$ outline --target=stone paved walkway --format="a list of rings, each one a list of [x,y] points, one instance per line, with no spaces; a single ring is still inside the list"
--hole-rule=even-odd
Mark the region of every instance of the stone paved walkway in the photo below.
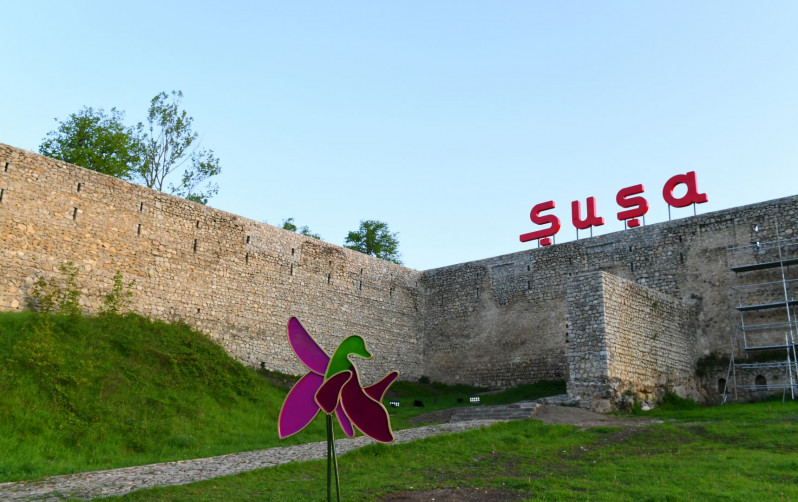
[[[85,499],[115,495],[123,495],[136,490],[158,486],[180,485],[292,462],[326,458],[326,441],[301,445],[291,446],[205,458],[59,476],[30,481],[0,483],[0,501],[56,501],[70,497]],[[481,420],[469,422],[449,423],[395,431],[396,444],[441,434],[454,433],[487,426],[497,422],[496,420]],[[368,438],[362,436],[357,438],[336,440],[336,451],[340,455],[374,442]]]

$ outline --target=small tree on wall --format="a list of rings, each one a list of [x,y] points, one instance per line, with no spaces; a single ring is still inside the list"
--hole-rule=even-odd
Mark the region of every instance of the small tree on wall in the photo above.
[[[86,107],[59,123],[57,130],[48,133],[39,148],[41,154],[113,176],[139,182],[148,187],[204,204],[218,192],[218,185],[210,180],[221,172],[220,162],[212,150],[199,147],[198,133],[193,130],[193,119],[181,107],[182,91],[160,92],[151,101],[147,117],[147,126],[139,122],[134,128],[123,125],[124,113],[113,108],[109,116],[101,108],[96,110]]]
[[[39,147],[39,153],[99,172],[124,179],[130,179],[140,159],[140,145],[135,129],[124,125],[124,113],[113,108],[108,115],[102,108],[96,109],[84,106],[80,111],[72,114],[66,119],[58,123],[58,128],[48,133]]]
[[[283,220],[282,225],[282,229],[290,231],[316,239],[321,241],[321,236],[311,231],[308,226],[303,226],[298,228],[294,222],[294,218],[290,217]]]
[[[387,224],[376,220],[365,220],[360,222],[360,226],[358,230],[349,232],[345,240],[344,247],[377,257],[397,264],[401,264],[400,255],[398,251],[399,241],[398,243],[397,233],[391,233]]]
[[[210,181],[211,177],[218,175],[221,171],[219,160],[210,149],[198,148],[198,134],[192,128],[193,119],[179,106],[183,96],[182,90],[169,93],[161,92],[152,99],[148,114],[146,130],[141,123],[137,125],[142,146],[142,158],[136,169],[136,174],[145,186],[170,193],[205,205],[209,198],[218,193],[218,185]],[[178,182],[167,182],[167,177],[182,170]]]
[[[133,295],[132,289],[136,281],[131,281],[125,285],[121,271],[117,271],[113,278],[113,284],[110,293],[104,297],[102,305],[99,310],[99,315],[116,315],[126,313],[130,308],[130,302]]]

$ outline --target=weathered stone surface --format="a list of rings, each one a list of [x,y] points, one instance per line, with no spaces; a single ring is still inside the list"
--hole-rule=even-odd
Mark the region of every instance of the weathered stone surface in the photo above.
[[[593,353],[573,354],[567,343],[568,285],[570,278],[593,272],[601,271],[664,294],[696,310],[697,319],[692,336],[696,357],[703,357],[714,351],[728,355],[738,316],[729,294],[731,286],[739,282],[729,271],[727,247],[775,240],[777,224],[781,238],[798,237],[798,195],[770,201],[627,230],[467,263],[424,271],[419,294],[425,297],[422,325],[425,357],[424,372],[434,380],[504,386],[550,378],[571,378],[567,354],[592,360]],[[744,281],[753,283],[779,280],[778,270],[747,273]],[[584,297],[580,308],[601,309]],[[707,396],[716,395],[716,381],[705,389]],[[600,351],[605,349],[593,344],[584,350]],[[765,316],[753,322],[768,322]]]
[[[589,408],[599,411],[606,411],[613,408],[630,408],[637,399],[649,404],[655,402],[669,389],[678,389],[684,396],[699,399],[694,377],[695,359],[695,335],[698,313],[696,308],[668,295],[604,272],[599,271],[572,278],[568,286],[568,355],[570,374],[568,393]]]
[[[182,319],[210,334],[233,356],[246,364],[297,374],[305,371],[286,343],[286,327],[289,316],[297,316],[329,354],[346,335],[362,335],[376,358],[358,363],[366,380],[377,378],[398,366],[406,378],[420,377],[423,359],[418,326],[418,283],[421,273],[392,263],[185,200],[49,158],[0,144],[0,188],[4,189],[0,212],[0,310],[23,309],[36,277],[57,275],[60,264],[71,259],[80,269],[78,283],[83,292],[81,303],[86,312],[96,312],[111,287],[114,273],[121,270],[126,281],[135,280],[132,309],[150,317],[167,320]]]
[[[587,342],[581,355],[567,346],[570,278],[599,270],[660,293],[696,311],[692,350],[698,358],[713,351],[728,353],[736,319],[729,293],[733,281],[728,270],[727,247],[775,239],[777,223],[782,237],[798,236],[798,195],[448,267],[419,272],[225,212],[196,204],[0,143],[0,268],[0,310],[22,310],[36,277],[55,275],[60,264],[70,259],[82,269],[79,279],[85,311],[96,312],[118,269],[137,284],[132,306],[140,313],[165,320],[182,319],[209,333],[233,356],[247,364],[298,374],[304,370],[285,343],[285,326],[290,315],[298,316],[328,353],[347,335],[362,335],[377,357],[361,363],[366,381],[397,367],[408,380],[424,374],[437,381],[501,387],[556,377],[584,381],[581,375],[569,375],[571,357],[596,366],[579,366],[578,372],[603,370],[615,360],[606,347]],[[596,398],[608,399],[624,387],[625,375],[618,382],[591,383]],[[587,290],[578,308],[591,309],[596,323],[601,307]],[[773,270],[747,274],[746,281],[761,282],[773,279]],[[716,382],[702,394],[711,400]]]

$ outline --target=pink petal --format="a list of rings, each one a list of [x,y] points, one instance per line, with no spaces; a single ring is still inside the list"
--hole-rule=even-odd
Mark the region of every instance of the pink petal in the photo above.
[[[367,395],[361,387],[357,373],[353,370],[354,376],[348,380],[341,391],[341,403],[346,414],[357,428],[361,430],[364,434],[377,441],[386,443],[393,442],[395,438],[391,430],[389,415],[383,405]]]
[[[281,409],[278,420],[278,434],[280,439],[293,435],[307,426],[314,418],[320,409],[314,399],[317,391],[324,381],[323,376],[313,373],[308,373],[299,380],[289,392]]]
[[[387,375],[380,381],[364,389],[365,392],[368,396],[381,403],[384,397],[385,393],[393,382],[399,377],[399,371],[393,371]]]
[[[335,411],[340,425],[343,431],[347,437],[354,437],[355,434],[354,429],[350,421],[346,415],[340,403]]]
[[[288,335],[289,343],[297,356],[310,370],[321,375],[325,374],[330,359],[328,355],[320,348],[295,317],[292,317],[288,323]]]
[[[318,405],[325,413],[330,414],[335,410],[338,405],[341,389],[346,382],[351,378],[352,374],[350,371],[344,371],[334,375],[325,381],[318,390],[315,395],[315,401]]]

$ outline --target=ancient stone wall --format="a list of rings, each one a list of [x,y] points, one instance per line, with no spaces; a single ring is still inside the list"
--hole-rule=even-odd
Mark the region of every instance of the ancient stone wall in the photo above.
[[[59,276],[58,266],[70,260],[80,268],[78,279],[82,292],[82,307],[88,312],[95,312],[110,289],[115,271],[122,271],[125,281],[135,280],[132,309],[150,317],[167,320],[184,319],[217,339],[231,355],[248,364],[297,374],[305,371],[287,345],[285,333],[288,317],[296,315],[329,354],[346,335],[363,335],[368,347],[379,356],[360,365],[367,380],[398,366],[407,378],[417,378],[422,372],[422,344],[418,323],[420,273],[340,247],[168,195],[75,166],[0,144],[0,268],[0,310],[24,309],[35,278]]]
[[[473,262],[424,271],[421,292],[425,298],[424,339],[425,371],[432,379],[490,386],[568,377],[566,358],[567,286],[569,278],[590,272],[603,271],[668,295],[694,307],[699,314],[695,333],[695,350],[699,357],[714,351],[728,353],[737,320],[729,290],[738,281],[728,269],[727,247],[775,239],[777,223],[781,237],[798,237],[798,195],[785,198],[631,229]],[[766,280],[764,272],[751,280]]]
[[[404,379],[427,375],[433,380],[496,387],[553,378],[569,378],[566,351],[568,279],[589,272],[603,271],[665,294],[696,308],[695,350],[698,356],[728,351],[736,320],[729,291],[735,280],[728,271],[727,247],[774,239],[777,222],[781,237],[798,237],[798,196],[664,222],[473,262],[419,272],[335,246],[18,149],[0,144],[0,310],[23,309],[34,279],[44,275],[57,275],[58,266],[69,259],[79,265],[84,309],[95,312],[118,270],[137,285],[132,307],[143,314],[162,319],[183,319],[217,338],[232,355],[245,363],[299,374],[303,369],[284,342],[287,317],[297,315],[326,350],[331,351],[345,335],[360,334],[379,357],[363,363],[368,378],[390,367],[402,369]]]
[[[565,309],[556,294],[546,283],[549,274],[531,272],[532,261],[518,257],[514,259],[499,258],[428,271],[424,275],[422,282],[426,305],[423,326],[425,337],[425,372],[434,380],[452,383],[465,383],[489,387],[505,387],[547,379],[563,379],[565,375],[564,352],[565,326]]]
[[[580,405],[601,411],[631,405],[635,397],[652,404],[660,399],[666,390],[674,390],[683,397],[698,398],[695,379],[695,329],[697,321],[697,309],[668,295],[603,272],[594,272],[570,279],[568,287],[568,357],[570,373],[568,394],[580,400]]]

